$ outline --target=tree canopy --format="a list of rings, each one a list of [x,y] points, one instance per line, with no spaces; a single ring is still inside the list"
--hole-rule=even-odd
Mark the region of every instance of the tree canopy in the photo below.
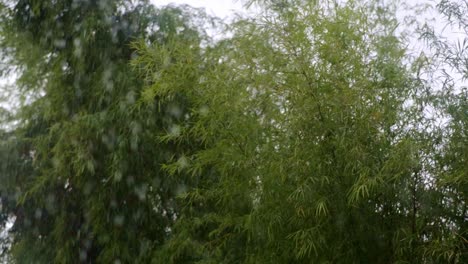
[[[424,26],[419,32],[434,55],[410,57],[405,39],[400,33],[396,2],[312,0],[247,1],[246,6],[255,6],[256,17],[240,17],[228,24],[188,6],[155,7],[145,0],[59,0],[55,1],[23,0],[2,1],[0,8],[0,42],[3,76],[15,79],[13,85],[2,87],[4,94],[17,94],[7,99],[18,102],[19,107],[0,110],[0,222],[8,234],[1,237],[4,257],[14,263],[468,263],[468,228],[467,91],[454,75],[467,77],[466,43],[451,46]],[[450,22],[466,30],[463,5],[443,0],[436,7]],[[445,74],[441,83],[430,79],[442,69]],[[226,34],[221,38],[212,39],[212,28]]]

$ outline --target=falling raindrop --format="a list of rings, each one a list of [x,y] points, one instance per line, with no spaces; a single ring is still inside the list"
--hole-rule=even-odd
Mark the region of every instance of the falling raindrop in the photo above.
[[[174,137],[176,137],[180,136],[181,132],[181,127],[179,125],[175,124],[174,124],[170,127],[169,132],[169,134]]]
[[[119,227],[123,226],[124,222],[125,219],[123,215],[116,215],[114,218],[114,224]]]

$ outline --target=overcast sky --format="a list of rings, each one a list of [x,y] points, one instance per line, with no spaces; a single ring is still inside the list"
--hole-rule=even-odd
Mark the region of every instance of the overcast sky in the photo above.
[[[223,19],[231,16],[234,12],[238,12],[243,10],[243,8],[240,0],[151,0],[156,6],[161,6],[173,3],[178,4],[188,4],[194,7],[202,7],[207,10],[208,14],[215,15]]]

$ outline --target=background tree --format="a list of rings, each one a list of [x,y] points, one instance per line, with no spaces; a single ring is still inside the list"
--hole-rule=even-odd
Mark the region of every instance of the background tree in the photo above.
[[[179,147],[175,144],[158,142],[156,135],[171,128],[174,121],[183,118],[187,107],[181,97],[161,102],[156,99],[150,103],[139,104],[143,82],[130,67],[129,62],[135,55],[131,43],[137,40],[168,45],[174,37],[190,41],[197,48],[203,36],[189,12],[174,8],[157,10],[146,1],[48,1],[23,0],[13,3],[4,0],[1,5],[1,42],[4,59],[14,68],[18,78],[16,85],[24,100],[16,118],[18,124],[2,135],[1,162],[2,223],[14,219],[12,231],[13,242],[11,253],[16,263],[69,263],[84,262],[113,263],[149,262],[150,252],[164,243],[175,217],[176,208],[173,201],[181,183],[161,170],[161,164],[169,160]]]
[[[191,118],[185,122],[179,136],[170,135],[163,138],[177,142],[202,140],[204,148],[166,165],[167,171],[174,175],[191,175],[197,185],[181,196],[180,202],[182,210],[169,241],[156,256],[161,261],[176,263],[195,261],[237,263],[300,263],[319,262],[352,263],[419,262],[426,258],[420,246],[424,244],[424,215],[420,210],[425,191],[424,178],[427,169],[423,165],[425,145],[420,143],[426,134],[417,129],[410,129],[420,115],[417,108],[406,107],[412,95],[416,96],[419,86],[404,63],[405,53],[402,42],[395,33],[397,22],[390,6],[352,1],[341,4],[331,1],[261,1],[260,18],[241,20],[232,26],[234,36],[206,50],[202,76],[195,89],[187,87],[183,91],[193,103]],[[167,96],[185,88],[173,85],[175,77],[163,78],[168,73],[147,62],[155,61],[147,47],[140,47],[137,62],[145,71],[145,79],[149,79],[148,93]],[[176,49],[170,49],[171,54],[189,56]]]
[[[445,38],[427,24],[422,27],[422,36],[434,54],[430,59],[433,67],[431,71],[436,78],[426,78],[434,85],[432,106],[440,116],[438,120],[443,120],[438,137],[432,138],[437,148],[433,150],[434,168],[434,184],[438,191],[438,199],[433,202],[439,210],[434,214],[434,222],[439,228],[430,241],[426,254],[454,263],[462,263],[468,261],[467,196],[468,163],[467,158],[467,125],[468,117],[466,80],[468,76],[468,55],[467,50],[468,22],[465,15],[468,10],[468,2],[463,0],[459,1],[441,0],[435,7],[446,23],[444,29],[454,37],[450,39]]]

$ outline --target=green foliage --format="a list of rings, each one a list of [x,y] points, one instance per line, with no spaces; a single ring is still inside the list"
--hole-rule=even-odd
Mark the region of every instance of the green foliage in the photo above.
[[[180,197],[182,210],[173,232],[172,239],[157,256],[164,262],[178,263],[187,261],[239,263],[354,262],[358,263],[409,260],[414,256],[412,242],[408,252],[405,240],[420,238],[411,223],[412,190],[422,188],[421,183],[413,184],[418,168],[417,145],[401,123],[408,119],[403,104],[415,87],[402,63],[404,51],[393,31],[396,22],[383,16],[380,8],[351,2],[343,6],[301,2],[284,2],[284,8],[279,9],[266,3],[265,12],[259,20],[242,20],[231,26],[235,36],[205,50],[205,59],[196,89],[182,90],[193,102],[191,118],[181,126],[180,135],[169,135],[166,139],[181,141],[202,140],[204,148],[187,154],[188,166],[181,171],[178,159],[166,167],[174,175],[191,175],[199,185]],[[152,78],[147,93],[153,95],[165,95],[181,91],[172,79],[164,78],[169,73],[148,63],[146,76]],[[138,63],[162,61],[142,47]],[[182,52],[172,45],[168,56],[183,54],[182,58],[191,58],[190,51]],[[178,73],[189,66],[175,64]],[[191,76],[183,75],[191,82]]]
[[[3,3],[1,10],[1,42],[4,58],[18,74],[16,85],[21,94],[22,104],[17,113],[4,115],[7,128],[0,135],[1,224],[15,220],[9,236],[12,246],[9,252],[16,263],[135,263],[464,263],[467,257],[466,195],[467,179],[467,92],[453,87],[438,94],[421,73],[422,69],[434,70],[431,60],[423,56],[411,61],[397,32],[398,23],[393,6],[371,1],[246,1],[257,6],[258,18],[241,18],[225,26],[200,11],[186,6],[156,9],[144,1],[56,1],[20,0],[13,6]],[[462,74],[464,53],[441,49],[443,42],[431,36],[438,55]],[[438,7],[449,17],[464,23],[455,6],[443,1]],[[209,25],[231,34],[215,42],[206,33]],[[436,120],[424,113],[430,107],[447,119],[446,127],[435,126]]]
[[[188,17],[182,18],[188,12],[172,8],[157,10],[144,1],[53,1],[23,0],[12,6],[2,4],[2,46],[7,60],[18,74],[17,88],[27,97],[17,115],[18,124],[12,133],[2,134],[2,173],[2,224],[12,214],[15,218],[12,230],[13,243],[11,253],[17,263],[60,263],[93,262],[105,263],[122,262],[147,262],[151,252],[165,241],[175,216],[174,198],[183,183],[177,179],[168,177],[161,165],[169,161],[180,146],[176,144],[160,142],[158,136],[183,117],[186,111],[183,98],[175,98],[171,101],[154,99],[140,104],[140,97],[145,98],[142,88],[144,83],[131,68],[130,61],[135,55],[132,43],[138,39],[169,46],[173,38],[181,35],[198,46],[197,38],[202,35]]]

